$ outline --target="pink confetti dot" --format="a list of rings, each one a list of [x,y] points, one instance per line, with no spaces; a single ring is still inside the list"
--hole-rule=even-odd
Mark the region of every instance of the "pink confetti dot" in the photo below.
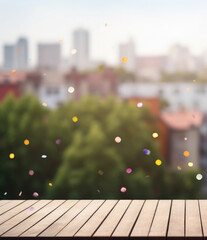
[[[32,206],[28,209],[31,211],[35,210],[34,209],[34,207]]]
[[[143,106],[143,103],[142,102],[138,102],[137,105],[138,109],[139,108]]]
[[[38,197],[40,195],[36,192],[34,192],[33,195],[33,197]]]
[[[125,170],[127,171],[126,172],[129,174],[133,171],[131,170],[133,169],[129,168]]]
[[[122,187],[121,190],[121,192],[126,192],[127,189],[124,187]]]
[[[58,138],[56,141],[56,144],[60,144],[61,142],[60,138],[59,140]]]
[[[121,141],[121,139],[118,135],[115,139],[116,144],[117,143],[120,143]]]
[[[29,170],[29,174],[30,176],[34,175],[34,171],[33,170]]]
[[[22,191],[20,191],[19,196],[23,195],[22,194]]]

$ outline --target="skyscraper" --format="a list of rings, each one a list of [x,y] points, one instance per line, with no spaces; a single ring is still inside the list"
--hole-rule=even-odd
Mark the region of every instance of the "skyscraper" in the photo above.
[[[14,45],[4,45],[4,69],[10,69],[14,68],[15,64],[15,49]]]
[[[49,43],[51,44],[39,44],[38,47],[38,68],[46,70],[55,70],[59,69],[60,66],[61,54],[60,44],[54,43],[55,44]]]
[[[127,70],[131,72],[135,72],[136,68],[136,54],[135,45],[133,41],[131,40],[126,43],[119,46],[119,62],[120,62],[122,67],[123,67]],[[128,61],[124,63],[123,64],[122,60],[124,57],[128,58]]]
[[[75,30],[73,34],[73,46],[77,51],[77,52],[73,57],[73,63],[75,67],[79,70],[83,70],[87,68],[89,65],[89,32],[85,30],[80,28],[80,29]]]
[[[17,42],[15,52],[16,61],[15,65],[16,63],[16,68],[22,70],[24,70],[28,68],[28,46],[27,39],[25,38],[19,38]]]

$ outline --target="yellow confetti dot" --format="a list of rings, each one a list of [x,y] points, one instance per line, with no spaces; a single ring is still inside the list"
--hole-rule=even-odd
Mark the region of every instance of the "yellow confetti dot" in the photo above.
[[[27,139],[25,139],[24,142],[25,145],[29,145],[29,140]]]
[[[159,166],[162,164],[162,161],[158,159],[155,161],[155,163],[158,167]]]
[[[193,80],[194,84],[196,81],[197,80]]]
[[[153,138],[157,138],[159,136],[158,133],[155,132],[152,134]]]
[[[77,122],[78,120],[78,119],[75,115],[72,119],[73,122]]]
[[[184,151],[184,156],[187,157],[191,154],[187,151]]]
[[[180,170],[183,168],[179,165],[178,167],[177,165],[177,169]]]
[[[15,156],[14,153],[10,153],[9,157],[10,159],[14,159]]]
[[[189,162],[188,165],[189,167],[193,167],[193,162]]]
[[[49,183],[49,186],[52,187],[52,183]]]
[[[47,107],[47,103],[44,102],[43,101],[42,106]]]
[[[127,59],[129,58],[125,57],[121,59],[123,60],[122,61],[125,63],[129,60]]]
[[[188,91],[191,91],[191,89],[189,88],[185,89]]]

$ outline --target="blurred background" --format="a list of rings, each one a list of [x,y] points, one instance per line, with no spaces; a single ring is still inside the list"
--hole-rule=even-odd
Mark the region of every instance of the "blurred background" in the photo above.
[[[74,1],[66,0],[45,0],[25,1],[0,0],[1,39],[0,37],[0,199],[61,198],[132,198],[207,198],[207,46],[206,19],[207,2],[202,0],[118,0],[111,1],[79,0]]]

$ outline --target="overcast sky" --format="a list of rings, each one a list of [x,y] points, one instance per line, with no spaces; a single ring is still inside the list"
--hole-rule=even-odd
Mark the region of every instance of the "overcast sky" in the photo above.
[[[63,39],[62,46],[62,53],[65,57],[69,56],[72,47],[71,35],[75,28],[82,27],[89,30],[90,34],[90,49],[92,59],[103,60],[108,63],[115,64],[118,60],[118,45],[132,38],[136,44],[136,50],[138,55],[150,55],[165,54],[170,46],[175,43],[180,43],[189,47],[194,55],[198,55],[203,53],[207,48],[207,0],[104,0],[6,0],[0,0],[0,62],[2,62],[3,52],[3,44],[8,43],[14,43],[20,35],[28,38],[31,63],[36,63],[37,47],[37,43],[42,42],[59,42],[59,39]]]

